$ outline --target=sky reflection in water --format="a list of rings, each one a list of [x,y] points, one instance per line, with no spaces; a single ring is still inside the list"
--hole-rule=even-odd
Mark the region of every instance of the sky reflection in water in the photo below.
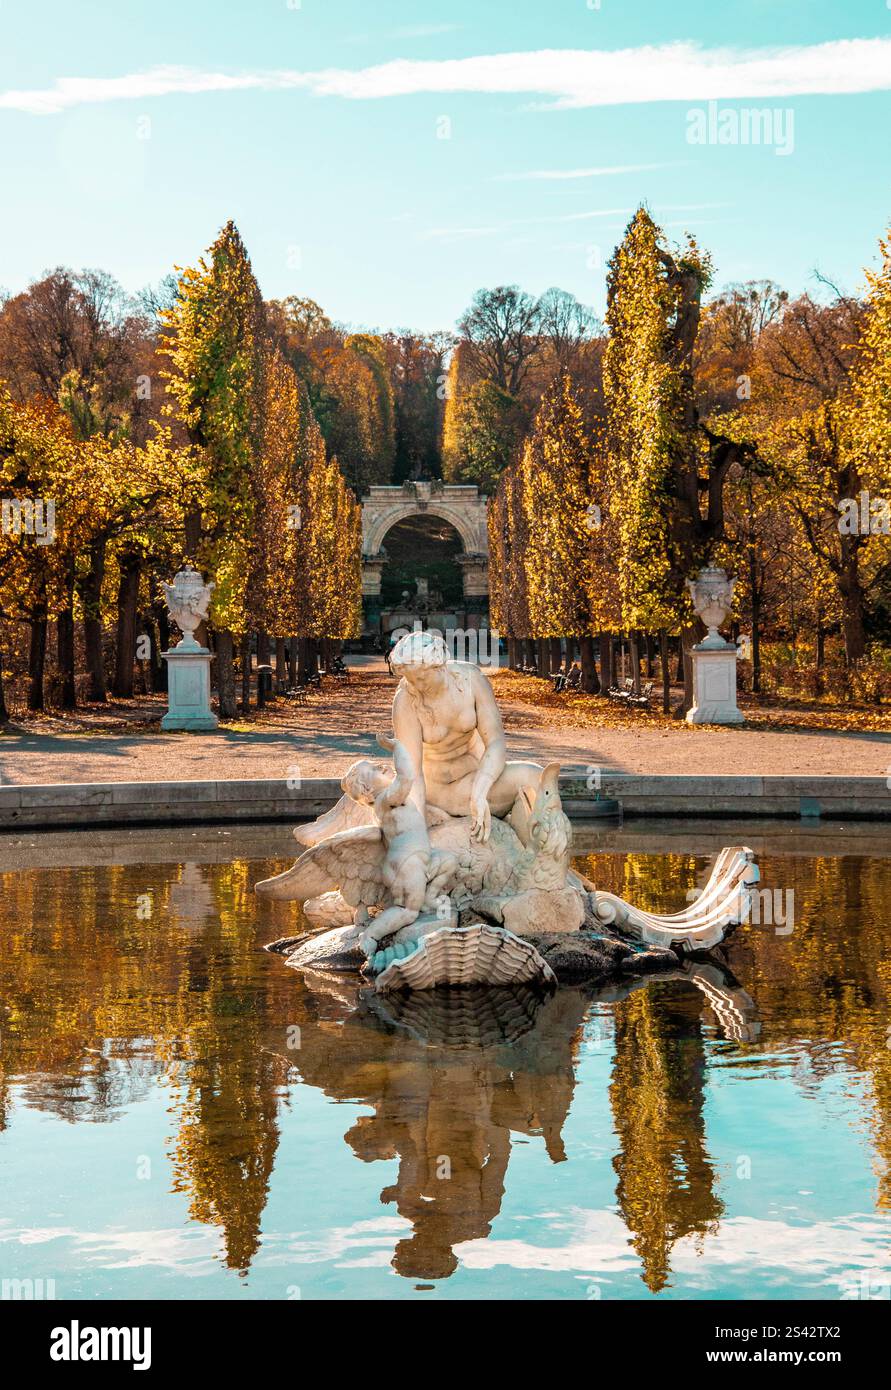
[[[53,1279],[57,1297],[474,1297],[659,1298],[888,1297],[891,1280],[891,1063],[886,905],[891,899],[891,836],[816,837],[805,850],[788,834],[762,828],[757,846],[765,883],[795,892],[795,930],[750,926],[733,938],[725,963],[680,969],[674,978],[593,996],[567,987],[543,1002],[527,992],[380,1000],[353,982],[302,978],[261,945],[295,928],[293,909],[256,900],[251,886],[291,856],[288,835],[276,828],[249,833],[183,830],[174,842],[152,831],[121,839],[31,836],[0,846],[0,863],[61,864],[2,873],[0,932],[0,1279]],[[597,882],[646,906],[676,911],[707,868],[711,839],[674,830],[661,854],[658,830],[610,832],[582,865]],[[235,847],[252,857],[228,863]]]

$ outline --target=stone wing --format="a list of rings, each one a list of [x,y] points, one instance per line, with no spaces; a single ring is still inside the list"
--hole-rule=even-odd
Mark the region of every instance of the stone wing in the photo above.
[[[385,848],[379,826],[358,827],[330,837],[309,849],[284,873],[258,883],[255,888],[259,894],[281,900],[302,902],[338,889],[347,903],[352,906],[380,904],[386,895],[383,873]]]
[[[298,825],[293,831],[294,837],[299,844],[308,847],[316,846],[322,841],[353,828],[370,826],[374,825],[373,808],[357,801],[345,793],[331,810],[310,823]]]

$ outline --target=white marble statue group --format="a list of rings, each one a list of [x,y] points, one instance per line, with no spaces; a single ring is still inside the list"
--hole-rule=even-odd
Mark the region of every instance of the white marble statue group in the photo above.
[[[331,812],[293,832],[304,851],[290,870],[257,884],[257,893],[276,899],[299,901],[312,926],[341,929],[362,950],[379,987],[488,982],[550,974],[527,938],[580,931],[588,915],[643,941],[692,949],[714,945],[730,922],[741,920],[748,884],[758,872],[746,851],[726,851],[698,901],[674,919],[646,914],[608,893],[600,893],[571,868],[572,830],[559,798],[559,766],[508,760],[503,726],[490,681],[476,665],[450,660],[442,637],[434,631],[415,631],[403,637],[392,652],[391,667],[399,682],[393,705],[393,734],[379,738],[394,760],[392,769],[365,758],[354,763],[342,779],[343,796]]]

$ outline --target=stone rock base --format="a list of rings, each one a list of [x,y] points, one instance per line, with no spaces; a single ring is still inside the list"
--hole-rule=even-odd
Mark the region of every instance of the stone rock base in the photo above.
[[[531,939],[544,921],[548,923],[552,934],[576,934],[582,923],[584,915],[581,896],[574,888],[566,888],[558,892],[547,892],[535,889],[529,890],[505,901],[502,910],[504,926],[516,935]]]
[[[679,956],[672,950],[657,948],[643,949],[600,928],[596,931],[584,928],[574,933],[563,932],[529,933],[525,938],[533,944],[553,971],[559,983],[599,985],[622,976],[641,976],[679,968]],[[328,974],[359,974],[367,962],[358,945],[359,932],[353,927],[337,927],[324,932],[283,939],[265,948],[286,956],[288,967]],[[470,917],[462,914],[461,925],[470,925]]]

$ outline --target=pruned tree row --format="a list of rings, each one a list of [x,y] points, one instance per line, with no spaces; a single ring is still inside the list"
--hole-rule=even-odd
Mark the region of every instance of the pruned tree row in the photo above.
[[[170,642],[159,582],[188,560],[215,584],[206,637],[215,652],[220,715],[236,715],[235,662],[241,660],[243,706],[250,706],[251,651],[268,660],[275,642],[281,676],[286,641],[312,662],[318,644],[340,641],[358,632],[360,601],[360,510],[312,412],[308,391],[283,354],[237,229],[230,222],[198,265],[182,272],[149,317],[123,316],[92,281],[82,286],[61,271],[6,307],[0,323],[0,361],[5,346],[16,368],[0,391],[0,489],[4,510],[0,573],[0,619],[6,655],[27,632],[28,708],[39,711],[48,702],[70,709],[80,698],[95,702],[133,695],[135,673],[149,690],[165,684],[160,650]]]
[[[560,369],[540,397],[529,431],[498,478],[489,516],[494,625],[509,638],[514,664],[550,671],[556,658],[545,645],[564,638],[564,658],[579,645],[585,691],[612,685],[614,638],[625,635],[636,684],[645,648],[649,667],[658,643],[666,709],[673,671],[668,656],[681,654],[689,704],[690,646],[700,636],[685,583],[706,563],[723,564],[739,578],[739,607],[751,626],[754,688],[760,684],[759,643],[766,624],[813,625],[819,661],[826,632],[837,625],[850,669],[862,661],[870,636],[887,641],[891,538],[891,265],[887,243],[881,243],[882,269],[870,274],[862,302],[836,295],[828,305],[804,297],[792,303],[770,283],[734,289],[705,304],[712,267],[692,239],[681,253],[673,251],[643,208],[633,218],[609,265],[601,409],[592,415],[569,370]],[[479,380],[464,388],[464,412],[471,411]],[[602,670],[594,667],[595,638]]]

